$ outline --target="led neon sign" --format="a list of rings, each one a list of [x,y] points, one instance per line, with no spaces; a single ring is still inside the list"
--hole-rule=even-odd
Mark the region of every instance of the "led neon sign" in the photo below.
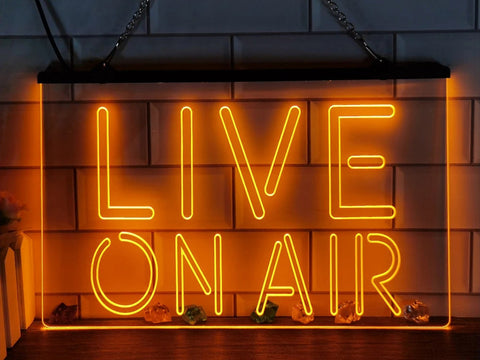
[[[152,245],[133,230],[118,232],[118,238],[106,237],[93,249],[90,267],[90,284],[98,303],[107,311],[120,317],[138,314],[151,302],[158,290],[159,278],[169,276],[161,271],[160,260]],[[325,166],[328,176],[328,214],[331,220],[342,222],[352,221],[393,220],[397,215],[397,209],[394,203],[351,203],[344,185],[345,172],[372,173],[385,171],[389,163],[388,156],[373,152],[345,153],[343,131],[351,122],[374,121],[391,121],[396,115],[396,105],[385,103],[363,104],[342,104],[331,104],[325,115],[328,126],[325,136],[328,162]],[[239,125],[239,116],[230,106],[219,104],[216,113],[219,127],[223,130],[243,192],[238,196],[245,196],[253,220],[260,223],[268,217],[267,201],[276,197],[282,188],[281,181],[302,116],[306,111],[301,104],[290,105],[285,112],[271,163],[264,167],[266,175],[265,183],[260,184],[260,177],[249,159]],[[401,316],[401,307],[391,288],[402,269],[402,250],[392,233],[388,235],[377,229],[373,231],[354,231],[354,283],[355,313],[360,316],[365,315],[365,303],[366,283],[372,286],[375,294],[395,317]],[[206,300],[213,294],[214,312],[218,317],[224,315],[224,275],[230,264],[224,261],[226,234],[217,231],[213,237],[213,250],[210,263],[198,258],[196,252],[190,249],[189,240],[195,235],[188,232],[177,232],[174,238],[175,304],[176,315],[182,315],[188,302],[187,273],[193,276]],[[263,264],[264,271],[253,309],[259,315],[263,314],[268,300],[279,298],[298,298],[308,316],[315,312],[311,297],[311,275],[304,271],[310,265],[302,262],[297,253],[295,235],[282,230],[283,239],[274,241],[268,261]],[[120,228],[129,229],[129,220],[140,220],[147,223],[158,216],[153,205],[122,205],[120,201],[113,204],[111,182],[115,181],[110,172],[110,145],[111,139],[109,105],[96,108],[96,172],[97,216],[103,221],[118,222]],[[145,261],[148,277],[147,285],[138,298],[127,303],[115,302],[105,289],[102,279],[102,260],[113,242],[118,240],[121,245],[141,254]],[[199,116],[194,106],[180,106],[177,113],[179,122],[179,160],[180,215],[184,222],[194,222],[198,213],[195,188],[198,181],[195,164],[194,126]],[[343,235],[331,230],[329,235],[328,278],[329,313],[333,316],[337,315],[340,300],[339,275],[344,270],[338,265],[342,250],[339,246],[339,237]],[[379,272],[372,274],[365,272],[365,265],[369,260],[364,256],[369,248],[383,248],[389,254],[388,265]],[[289,260],[283,270],[292,276],[293,282],[287,284],[279,275],[279,264],[282,257]],[[205,269],[213,264],[213,278]],[[321,325],[312,328],[333,327]],[[256,328],[255,324],[245,328]],[[230,326],[214,325],[219,328]],[[303,326],[285,326],[289,328]],[[173,328],[183,326],[166,326]]]

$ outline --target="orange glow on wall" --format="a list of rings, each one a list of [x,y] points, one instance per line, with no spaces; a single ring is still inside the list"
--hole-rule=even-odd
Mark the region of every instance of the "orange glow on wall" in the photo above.
[[[99,107],[97,111],[97,186],[98,216],[103,220],[149,220],[153,218],[155,214],[153,207],[148,206],[129,206],[111,205],[111,193],[110,186],[111,182],[110,171],[110,139],[109,112],[106,107]]]
[[[341,129],[342,125],[346,120],[359,121],[363,119],[390,119],[394,117],[395,113],[395,107],[390,104],[379,104],[365,105],[361,105],[331,105],[328,111],[328,159],[329,181],[329,211],[331,218],[339,220],[354,219],[370,220],[377,219],[393,219],[396,215],[396,210],[394,206],[390,205],[375,205],[371,204],[351,205],[346,205],[348,198],[345,202],[342,189],[342,133]],[[351,155],[348,159],[348,165],[351,169],[358,170],[373,170],[382,169],[385,165],[385,158],[381,155],[373,154],[363,155]],[[370,166],[366,165],[360,166],[351,164],[356,161],[365,159],[376,160],[380,160],[380,165],[376,165]],[[334,166],[338,168],[334,172]],[[337,191],[333,191],[336,187]]]

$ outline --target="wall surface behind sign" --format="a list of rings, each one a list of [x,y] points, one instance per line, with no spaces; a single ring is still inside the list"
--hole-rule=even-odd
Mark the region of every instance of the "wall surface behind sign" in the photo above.
[[[452,212],[453,316],[480,317],[480,309],[480,148],[480,36],[478,0],[366,1],[338,0],[339,6],[377,52],[394,61],[434,60],[451,67],[452,75],[448,88],[452,114],[452,179],[453,183]],[[157,0],[126,46],[115,58],[112,65],[122,69],[141,63],[144,69],[156,67],[159,62],[166,67],[188,68],[200,64],[203,68],[226,69],[263,65],[274,67],[286,63],[298,64],[320,62],[368,61],[363,51],[343,33],[320,0],[246,0],[234,2],[219,0],[192,1],[184,0]],[[39,98],[35,75],[46,68],[55,58],[44,32],[33,2],[29,0],[9,0],[0,2],[0,189],[14,192],[26,202],[29,191],[35,184],[35,167],[38,163],[38,128],[36,124]],[[105,57],[137,7],[136,1],[85,0],[80,2],[53,1],[46,7],[50,24],[64,58],[76,68],[89,68]],[[49,303],[54,304],[60,300],[80,304],[82,317],[91,317],[98,314],[94,298],[83,290],[71,291],[67,279],[60,279],[58,289],[51,293]],[[58,128],[62,127],[62,108],[86,96],[65,85],[54,95],[59,103],[52,113],[58,113]],[[57,227],[69,228],[69,221],[77,221],[72,198],[72,203],[64,200],[64,208],[58,208]],[[32,209],[24,219],[31,236],[38,242],[38,215]],[[61,199],[63,187],[74,186],[73,174],[59,169],[56,178],[61,180],[56,188]],[[72,257],[72,247],[64,241],[58,241],[58,257]],[[127,103],[130,112],[148,111],[134,103]]]

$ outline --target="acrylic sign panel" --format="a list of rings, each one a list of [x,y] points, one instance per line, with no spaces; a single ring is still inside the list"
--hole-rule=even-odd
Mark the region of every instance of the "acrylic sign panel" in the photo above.
[[[39,288],[42,318],[49,329],[86,327],[149,328],[193,328],[180,319],[188,304],[199,304],[207,311],[208,322],[192,327],[247,328],[263,327],[310,328],[446,328],[450,320],[447,97],[445,80],[392,81],[388,80],[285,83],[194,84],[72,84],[73,101],[59,101],[58,85],[43,85],[41,113],[42,158],[41,162],[42,204],[41,246],[36,249],[43,263]],[[416,299],[430,306],[430,322],[426,325],[409,324],[403,317],[403,308]],[[152,324],[143,321],[144,310],[156,303],[166,304],[174,318],[171,323]],[[50,314],[59,302],[78,306],[80,317],[68,324],[55,323]],[[249,318],[252,312],[262,317],[269,300],[280,305],[274,323],[258,325]],[[361,319],[349,325],[338,325],[339,306],[348,301],[354,302],[352,315]],[[292,306],[300,303],[307,317],[313,313],[316,320],[306,325],[291,320]]]

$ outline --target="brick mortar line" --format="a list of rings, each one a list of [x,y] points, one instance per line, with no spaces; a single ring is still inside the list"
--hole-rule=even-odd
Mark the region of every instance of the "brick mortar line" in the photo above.
[[[471,100],[470,108],[471,112],[471,117],[470,122],[471,120],[470,137],[470,164],[474,164],[475,154],[475,126],[475,101]]]
[[[78,231],[79,229],[79,214],[78,208],[79,210],[78,193],[78,188],[79,190],[78,182],[78,178],[77,169],[73,169],[73,191],[74,211],[74,222],[75,230]],[[48,215],[47,211],[45,211],[45,215]],[[47,198],[46,200],[45,198],[45,204],[46,202]]]
[[[78,292],[65,292],[43,293],[47,296],[94,296],[94,292],[84,292],[80,291]],[[447,292],[426,292],[404,291],[395,291],[395,295],[407,295],[412,294],[436,296],[446,296]],[[232,295],[258,295],[260,291],[260,288],[259,291],[223,291],[223,294]],[[140,291],[125,291],[121,292],[109,292],[110,294],[121,295],[144,294]],[[456,296],[471,296],[473,297],[480,296],[480,293],[476,293],[452,292],[451,295]],[[328,295],[330,290],[315,290],[313,291],[309,291],[309,294],[316,295]],[[164,291],[156,291],[155,295],[174,295],[176,290],[166,290]],[[184,293],[191,295],[206,295],[200,291],[187,291]],[[379,293],[374,290],[363,292],[367,295],[376,295]],[[349,291],[339,291],[339,293],[346,294],[355,294],[353,289]],[[41,296],[41,292],[36,292],[35,296]],[[266,263],[265,268],[268,267]]]
[[[111,169],[154,169],[158,170],[167,169],[179,169],[181,164],[155,164],[151,165],[145,164],[140,164],[138,165],[110,165]],[[45,170],[73,170],[96,170],[96,164],[86,165],[69,165],[59,165],[45,166]],[[399,167],[446,167],[446,163],[430,163],[426,164],[422,163],[391,163],[384,166],[388,168]],[[304,168],[319,169],[328,167],[328,163],[324,162],[314,163],[309,164],[305,162],[306,163],[297,163],[285,164],[285,167],[293,169],[294,168]],[[198,164],[194,165],[194,168],[209,168],[213,169],[234,167],[237,165],[230,163],[225,163],[223,164]],[[39,169],[39,165],[33,166],[0,166],[0,169],[7,170],[35,170]],[[449,167],[460,168],[470,167],[473,168],[477,168],[480,164],[462,163],[452,163]],[[271,164],[263,163],[250,164],[252,168],[270,167]]]
[[[366,232],[408,233],[439,233],[446,234],[446,229],[406,228],[377,228],[352,229],[330,228],[305,228],[301,229],[295,228],[231,228],[220,229],[216,228],[208,229],[177,229],[135,229],[127,228],[122,230],[129,231],[134,231],[138,233],[159,233],[163,234],[181,232],[186,234],[189,233],[201,233],[205,234],[218,233],[228,234],[253,233],[275,233],[279,234],[286,233],[300,234],[317,233],[327,233],[336,232],[343,233]],[[48,230],[44,231],[45,235],[72,234],[112,233],[118,232],[118,229],[90,229]],[[480,229],[453,229],[452,232],[457,233],[474,232]],[[41,230],[25,230],[25,233],[39,234]]]
[[[237,217],[236,210],[236,196],[235,192],[236,188],[235,174],[236,170],[235,166],[231,166],[231,171],[232,181],[231,186],[232,184],[231,191],[232,199],[231,203],[232,215],[231,221],[232,225],[232,230],[235,230],[237,225],[236,222]]]
[[[78,319],[82,319],[82,315],[81,296],[80,294],[77,294],[77,305],[78,315]]]
[[[474,257],[474,253],[473,255],[474,247],[474,232],[470,232],[469,245],[470,249],[469,264],[469,277],[468,281],[469,283],[468,289],[469,293],[473,293],[473,275]]]
[[[134,34],[129,38],[170,38],[183,37],[187,38],[198,37],[223,37],[238,36],[247,37],[264,36],[307,35],[340,35],[345,36],[346,32],[339,30],[318,30],[312,29],[311,31],[307,30],[289,31],[266,31],[236,32],[174,32],[170,33],[164,32],[155,32],[139,34]],[[454,29],[414,29],[404,30],[396,29],[374,30],[365,29],[361,30],[362,34],[369,35],[415,34],[426,34],[467,33],[479,33],[480,29],[473,27],[472,28]],[[94,38],[118,38],[118,33],[107,34],[103,33],[93,34],[54,34],[53,38],[64,38],[68,39],[79,38],[83,39]],[[5,39],[48,39],[46,35],[42,34],[18,34],[12,35],[0,34],[0,40]]]
[[[229,40],[230,53],[229,51],[230,61],[230,70],[234,70],[235,68],[235,38],[234,36],[230,36]],[[230,86],[230,99],[233,100],[235,99],[235,83],[231,81]]]
[[[392,166],[392,204],[396,210],[397,207],[396,204],[396,186],[397,170],[397,166]],[[392,222],[392,226],[395,230],[396,226],[396,222],[397,220],[395,216],[391,221]]]
[[[308,0],[308,26],[307,24],[308,31],[310,34],[313,30],[313,6],[312,1],[314,0]]]
[[[308,269],[308,277],[309,275],[308,290],[311,294],[312,293],[313,283],[313,262],[314,264],[313,257],[313,231],[309,231],[308,236],[308,262],[309,260]]]
[[[170,99],[166,100],[158,99],[141,100],[137,99],[130,99],[90,100],[61,100],[43,101],[47,105],[91,105],[101,103],[121,104],[130,105],[150,103],[151,104],[170,105],[186,102],[198,103],[201,104],[229,102],[242,103],[269,103],[302,102],[317,102],[324,103],[336,101],[340,102],[353,101],[397,101],[402,102],[425,101],[441,101],[445,98],[439,97],[395,97],[390,97],[341,98],[278,98],[262,98],[258,99],[252,98],[243,98],[233,99],[229,98],[221,99]],[[23,101],[0,101],[0,106],[39,105],[39,101],[32,101],[27,100]],[[449,97],[449,101],[480,101],[480,96],[473,96],[471,97]]]
[[[130,37],[157,38],[184,37],[186,38],[195,37],[227,37],[231,36],[242,37],[279,36],[293,36],[297,35],[302,36],[308,35],[313,36],[329,36],[333,35],[344,36],[348,36],[344,31],[332,30],[314,30],[312,27],[312,30],[298,31],[287,31],[243,32],[211,32],[185,33],[181,32],[175,33],[163,33],[139,34],[133,35]],[[381,35],[404,34],[445,34],[450,33],[454,34],[461,33],[478,33],[480,29],[473,28],[455,29],[420,29],[400,30],[396,29],[376,30],[362,30],[362,35]],[[97,34],[74,35],[70,34],[68,35],[56,35],[55,37],[85,38],[106,37],[116,37],[119,35]],[[18,35],[21,37],[30,37],[27,35]],[[44,37],[40,35],[35,37]]]
[[[479,30],[479,0],[475,0],[475,4],[474,8],[475,10],[474,17],[475,17],[474,21],[475,25],[474,23],[476,29]]]
[[[53,100],[44,100],[43,103],[48,105],[83,104],[95,104],[101,102],[115,103],[136,104],[152,103],[153,104],[176,104],[180,102],[207,103],[212,103],[228,101],[239,103],[255,103],[253,102],[266,103],[299,102],[326,102],[365,101],[382,101],[395,100],[404,102],[421,101],[445,101],[446,97],[438,96],[417,96],[413,97],[409,96],[377,96],[373,95],[368,97],[330,97],[326,96],[322,97],[283,97],[261,98],[243,98],[231,99],[230,97],[206,99],[199,98],[143,99],[136,98],[132,99],[83,99],[65,100],[61,99]],[[0,101],[0,105],[26,105],[31,104],[38,105],[40,101],[30,100]],[[448,96],[448,100],[459,101],[480,101],[480,96],[473,95],[471,96]],[[384,85],[388,86],[392,85],[394,81],[399,81],[394,79],[380,80],[352,80],[356,83],[376,81],[392,82]],[[325,83],[330,82],[329,80],[311,80],[311,82]],[[232,82],[227,82],[220,83],[208,82],[204,84],[228,84]],[[148,84],[152,87],[158,86],[154,83],[144,83],[144,86]],[[43,84],[49,85],[62,86],[71,84]],[[285,81],[271,82],[273,84],[277,83],[283,85]],[[294,81],[294,83],[304,83],[304,81]],[[86,85],[77,83],[72,85]],[[199,83],[190,82],[194,85]],[[102,86],[101,84],[90,84]],[[334,82],[341,80],[332,80]],[[287,89],[288,83],[285,87]],[[248,82],[253,84],[254,82]]]
[[[147,149],[147,162],[148,166],[152,166],[152,144],[153,146],[152,138],[152,134],[151,113],[151,103],[147,101],[146,106],[146,124],[147,130],[146,128],[147,134],[146,133],[147,140],[147,145],[146,143]]]
[[[149,36],[151,35],[151,9],[152,3],[151,5],[150,3],[145,12],[145,21],[146,31],[146,35]]]
[[[388,96],[378,97],[374,96],[368,97],[345,97],[341,98],[333,97],[307,97],[289,98],[273,97],[265,98],[245,97],[232,99],[230,94],[224,98],[204,99],[189,98],[167,99],[162,100],[161,98],[155,99],[109,99],[105,100],[99,99],[87,99],[89,100],[76,99],[72,101],[68,100],[59,100],[45,101],[44,104],[52,105],[79,104],[96,104],[100,103],[123,104],[142,104],[148,102],[155,104],[161,104],[196,103],[220,103],[224,102],[241,103],[268,103],[291,102],[321,102],[325,103],[332,102],[340,102],[344,103],[350,101],[360,102],[363,101],[377,102],[382,101],[396,101],[400,102],[423,101],[444,101],[445,97],[393,97],[393,80],[385,80],[392,81],[392,90],[392,96]],[[9,105],[22,104],[38,104],[38,102],[32,101],[8,101],[0,103]],[[449,97],[449,100],[479,100],[480,97]],[[237,82],[225,82],[224,84],[237,84]],[[358,81],[370,81],[368,80],[355,80]]]
[[[306,118],[306,137],[307,145],[306,143],[307,149],[307,165],[311,165],[312,163],[312,128],[311,130],[312,124],[312,105],[311,101],[307,101]]]

